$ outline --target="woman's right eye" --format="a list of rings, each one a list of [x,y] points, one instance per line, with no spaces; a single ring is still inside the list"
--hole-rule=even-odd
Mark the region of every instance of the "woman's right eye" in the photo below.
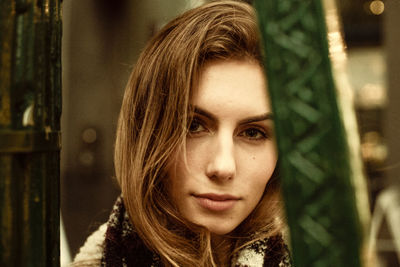
[[[191,121],[191,122],[188,128],[189,135],[190,134],[194,134],[202,132],[206,130],[201,121],[195,118]]]

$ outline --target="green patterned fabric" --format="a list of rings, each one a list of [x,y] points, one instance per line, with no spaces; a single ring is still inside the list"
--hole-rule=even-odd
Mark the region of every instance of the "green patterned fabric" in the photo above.
[[[256,0],[255,5],[257,10],[265,52],[265,62],[270,96],[274,114],[282,177],[282,183],[288,223],[290,230],[293,258],[295,267],[325,266],[356,267],[361,265],[360,254],[361,234],[351,179],[352,172],[349,163],[349,155],[344,128],[339,111],[329,58],[323,9],[319,0]]]

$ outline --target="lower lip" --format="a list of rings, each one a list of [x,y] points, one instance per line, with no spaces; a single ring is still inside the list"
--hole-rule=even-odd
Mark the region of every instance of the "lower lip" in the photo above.
[[[231,209],[237,201],[237,200],[232,199],[219,201],[201,197],[195,197],[199,205],[204,208],[211,211],[225,211]]]

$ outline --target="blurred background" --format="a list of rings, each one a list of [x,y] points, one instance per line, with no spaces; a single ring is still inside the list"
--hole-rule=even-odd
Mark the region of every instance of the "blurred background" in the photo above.
[[[63,2],[63,104],[62,125],[63,137],[61,167],[61,209],[65,235],[63,247],[73,257],[90,233],[107,220],[113,203],[120,192],[114,177],[113,156],[116,123],[126,82],[140,52],[151,36],[167,22],[178,14],[203,2],[199,0],[149,0],[145,1],[131,0],[69,0]],[[347,48],[348,74],[355,96],[355,104],[360,133],[362,157],[365,165],[372,217],[372,232],[376,238],[379,267],[400,267],[400,131],[400,54],[397,49],[400,43],[400,0],[337,0],[338,7]],[[68,261],[68,253],[64,251],[65,263]]]

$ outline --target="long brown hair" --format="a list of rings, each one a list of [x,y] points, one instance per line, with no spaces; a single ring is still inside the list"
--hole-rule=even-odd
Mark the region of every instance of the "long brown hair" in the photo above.
[[[209,60],[251,60],[262,64],[259,34],[254,11],[251,6],[243,2],[233,1],[215,1],[188,11],[166,25],[147,45],[138,60],[127,85],[119,118],[115,151],[115,159],[116,175],[121,187],[125,205],[136,231],[149,248],[159,254],[164,264],[172,266],[215,266],[209,232],[204,229],[192,225],[182,218],[169,199],[166,190],[166,168],[169,160],[177,149],[185,144],[191,95],[197,84],[202,67]],[[254,211],[231,235],[234,241],[232,253],[245,245],[275,234],[279,231],[279,198],[277,180],[273,177],[268,184],[262,199]]]

